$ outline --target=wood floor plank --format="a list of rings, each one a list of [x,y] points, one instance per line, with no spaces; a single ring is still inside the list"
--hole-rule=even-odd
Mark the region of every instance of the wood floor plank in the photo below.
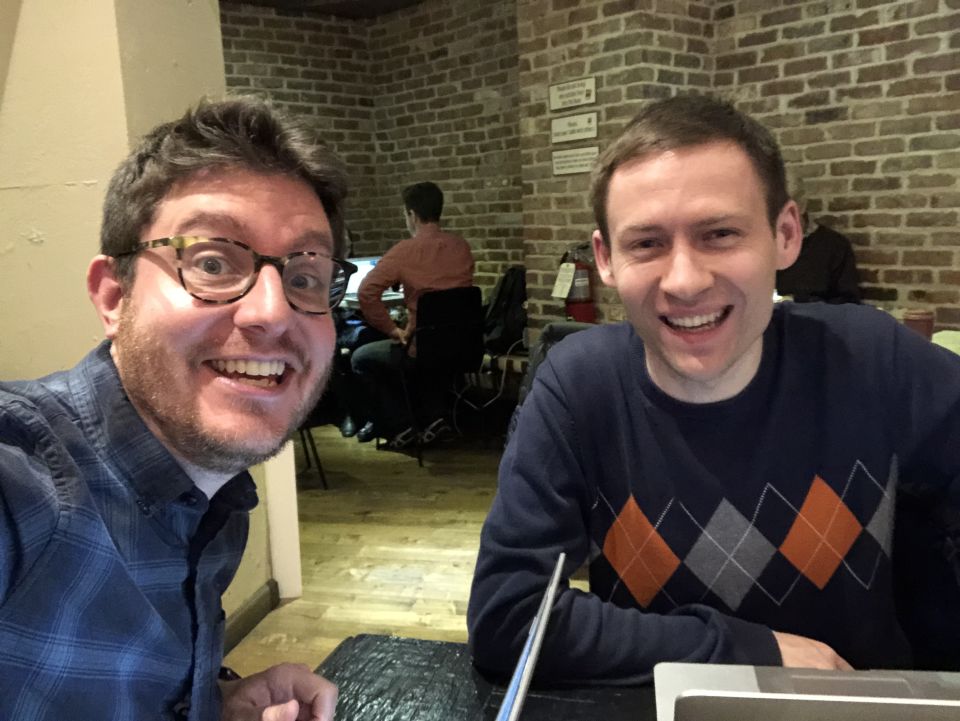
[[[494,439],[433,445],[424,453],[424,468],[418,466],[415,458],[342,438],[336,428],[330,426],[312,429],[331,489],[319,490],[317,476],[308,472],[300,476],[298,498],[304,596],[273,611],[228,655],[225,663],[245,675],[286,660],[316,666],[346,637],[360,633],[384,633],[419,638],[454,641],[466,641],[465,614],[481,528],[493,497],[501,447]]]

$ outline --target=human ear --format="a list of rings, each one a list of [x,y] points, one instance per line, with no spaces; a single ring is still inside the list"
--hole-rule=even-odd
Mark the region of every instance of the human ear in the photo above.
[[[593,230],[592,239],[593,249],[596,266],[601,281],[607,286],[612,287],[616,285],[611,263],[611,253],[609,245],[605,242],[599,229]]]
[[[791,266],[796,260],[800,252],[803,241],[803,225],[800,218],[800,212],[796,203],[791,200],[785,204],[778,217],[775,226],[775,241],[777,245],[777,269],[782,270]]]
[[[104,255],[98,255],[90,263],[87,273],[87,286],[88,294],[104,327],[105,336],[111,340],[116,336],[124,294],[124,290],[116,275],[112,258]]]

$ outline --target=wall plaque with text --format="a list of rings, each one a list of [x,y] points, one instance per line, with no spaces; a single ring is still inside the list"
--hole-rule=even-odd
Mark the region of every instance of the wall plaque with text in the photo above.
[[[597,138],[597,111],[588,113],[551,119],[551,142],[555,143],[587,139]]]
[[[549,100],[550,110],[558,110],[592,103],[596,102],[596,80],[594,76],[552,85],[549,89]]]
[[[590,172],[599,152],[599,146],[588,147],[557,151],[552,152],[553,175],[561,175]]]

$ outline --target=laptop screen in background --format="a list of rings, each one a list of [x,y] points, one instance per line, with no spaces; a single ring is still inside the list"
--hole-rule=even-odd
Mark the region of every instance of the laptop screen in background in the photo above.
[[[381,258],[381,256],[367,257],[349,258],[350,262],[357,266],[357,270],[349,279],[346,291],[347,295],[356,296],[361,282]]]

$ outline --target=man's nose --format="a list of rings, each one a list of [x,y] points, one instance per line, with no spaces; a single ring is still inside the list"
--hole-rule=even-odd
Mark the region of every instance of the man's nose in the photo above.
[[[260,270],[250,291],[237,302],[238,308],[234,316],[234,321],[238,327],[260,327],[270,332],[282,332],[287,328],[295,311],[288,303],[284,290],[281,272],[271,265],[264,265]]]
[[[667,264],[660,282],[660,288],[663,292],[681,299],[693,299],[713,284],[713,275],[702,256],[694,249],[685,245],[675,246],[666,260]]]

